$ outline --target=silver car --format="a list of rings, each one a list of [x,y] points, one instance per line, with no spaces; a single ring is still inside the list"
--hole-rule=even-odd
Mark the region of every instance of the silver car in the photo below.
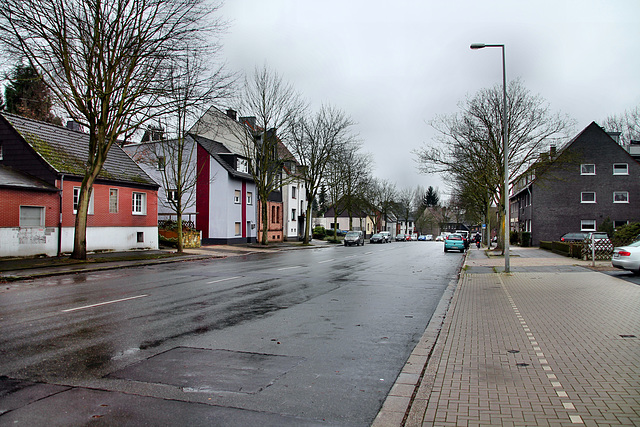
[[[626,246],[618,247],[613,249],[612,265],[618,268],[631,271],[640,276],[640,241],[636,241]]]
[[[364,245],[364,235],[362,231],[348,231],[344,239],[344,246],[360,245]]]

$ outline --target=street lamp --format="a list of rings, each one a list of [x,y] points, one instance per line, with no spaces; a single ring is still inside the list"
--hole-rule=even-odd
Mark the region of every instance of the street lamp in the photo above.
[[[509,199],[508,195],[509,183],[508,154],[508,141],[507,118],[507,101],[505,51],[505,44],[491,44],[475,43],[470,45],[470,48],[474,50],[481,49],[487,47],[498,47],[502,49],[503,81],[503,141],[504,145],[503,149],[504,155],[504,191],[505,223],[504,249],[505,259],[505,273],[510,273],[509,245],[510,233],[510,224]]]

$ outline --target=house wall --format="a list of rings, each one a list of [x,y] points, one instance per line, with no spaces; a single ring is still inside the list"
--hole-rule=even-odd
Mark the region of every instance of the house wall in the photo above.
[[[521,220],[531,219],[532,244],[537,245],[542,241],[558,240],[564,233],[581,231],[581,220],[595,220],[597,228],[607,218],[613,221],[640,221],[640,164],[595,124],[586,128],[563,153],[559,160],[558,165],[541,176],[531,186],[531,206],[522,210],[518,215]],[[613,191],[626,191],[629,195],[629,203],[613,203]],[[613,163],[627,163],[629,175],[613,175]],[[580,164],[596,164],[596,175],[580,175]],[[596,203],[581,203],[581,192],[596,192]],[[566,156],[565,162],[562,156]]]
[[[284,206],[282,202],[267,201],[268,230],[267,232],[268,236],[267,238],[269,242],[280,242],[284,240],[283,225]],[[258,228],[262,228],[262,219],[261,200],[258,204]],[[258,241],[261,241],[262,235],[262,229],[258,233]]]
[[[300,217],[306,215],[306,190],[302,181],[296,181],[285,185],[282,189],[282,193],[284,205],[284,224],[283,226],[285,239],[292,241],[298,240],[303,236],[305,221]],[[293,187],[296,187],[296,198],[293,197]],[[295,218],[292,218],[292,209],[296,210]]]

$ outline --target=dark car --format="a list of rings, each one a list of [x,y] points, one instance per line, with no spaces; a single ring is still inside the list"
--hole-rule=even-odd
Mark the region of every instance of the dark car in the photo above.
[[[575,242],[582,241],[589,236],[589,233],[583,232],[571,232],[565,234],[561,236],[560,241],[565,242]]]
[[[385,237],[381,234],[376,233],[378,234],[373,234],[370,238],[370,243],[385,243],[386,241]]]
[[[403,234],[397,234],[395,238],[396,241],[405,241],[406,239],[405,235]]]

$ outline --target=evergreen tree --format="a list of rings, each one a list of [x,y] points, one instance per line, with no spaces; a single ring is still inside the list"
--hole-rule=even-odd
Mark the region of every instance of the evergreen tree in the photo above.
[[[36,70],[32,65],[28,65],[18,64],[7,77],[9,81],[5,89],[6,111],[15,114],[37,120],[58,124],[62,124],[61,119],[52,114],[51,110],[53,106],[49,90]]]

